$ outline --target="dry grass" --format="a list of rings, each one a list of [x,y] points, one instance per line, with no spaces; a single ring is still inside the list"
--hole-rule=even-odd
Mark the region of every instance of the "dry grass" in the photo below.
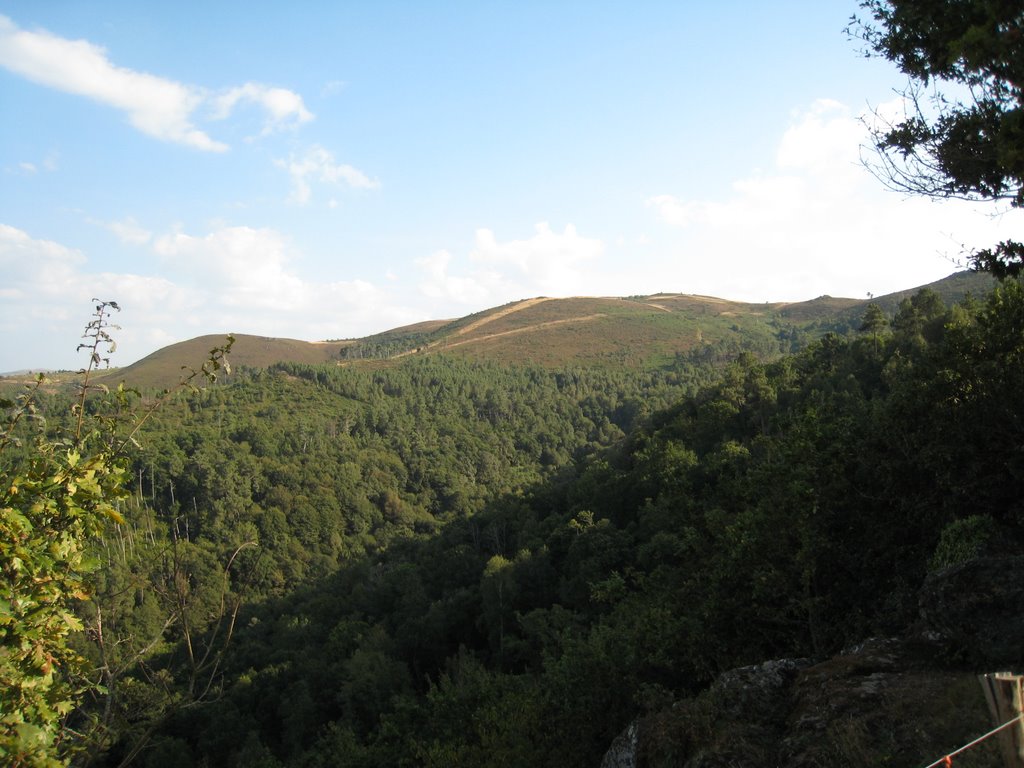
[[[485,310],[454,321],[428,321],[368,337],[375,342],[397,341],[400,356],[441,353],[513,363],[526,363],[552,367],[575,366],[653,369],[671,364],[677,357],[703,345],[733,340],[768,350],[781,326],[809,327],[812,336],[837,322],[855,326],[870,300],[822,297],[806,302],[783,304],[749,304],[712,297],[674,293],[663,293],[626,298],[601,297],[533,298]],[[264,368],[278,362],[325,364],[340,362],[342,348],[363,343],[367,339],[315,342],[237,334],[231,365]],[[198,365],[212,348],[224,342],[223,336],[205,336],[166,347],[130,366],[105,376],[107,383],[125,382],[144,389],[172,386],[180,377],[182,365]],[[993,283],[989,276],[960,273],[930,286],[949,303],[970,291],[979,296]],[[890,311],[913,290],[872,299]],[[424,338],[402,351],[402,339],[412,336]],[[351,365],[380,365],[380,360],[347,361]]]

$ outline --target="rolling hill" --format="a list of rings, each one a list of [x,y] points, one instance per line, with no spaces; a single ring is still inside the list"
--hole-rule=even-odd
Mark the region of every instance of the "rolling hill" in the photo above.
[[[677,293],[660,293],[647,296],[616,297],[529,298],[452,320],[435,320],[390,330],[364,338],[313,342],[238,333],[229,359],[234,367],[264,368],[278,362],[345,365],[379,365],[416,355],[441,354],[554,367],[574,366],[643,369],[665,368],[680,358],[734,354],[745,349],[764,357],[787,352],[829,331],[845,332],[858,326],[866,305],[873,302],[892,315],[900,302],[921,288],[913,288],[884,296],[864,299],[821,297],[802,302],[752,304],[705,296]],[[225,336],[207,335],[165,347],[122,369],[111,370],[99,377],[110,384],[122,381],[144,389],[173,386],[185,370],[202,362],[211,348],[223,343]],[[995,281],[986,274],[962,272],[928,285],[949,304],[970,293],[982,296]]]

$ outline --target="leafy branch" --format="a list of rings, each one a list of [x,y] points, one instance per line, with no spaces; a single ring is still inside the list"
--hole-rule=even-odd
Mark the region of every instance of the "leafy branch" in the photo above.
[[[0,399],[6,416],[0,429],[0,453],[6,454],[0,468],[0,763],[13,766],[63,767],[81,745],[81,734],[71,729],[68,719],[89,691],[98,691],[98,684],[89,680],[86,662],[69,642],[72,634],[84,628],[71,605],[90,598],[90,574],[98,564],[89,556],[88,544],[109,522],[122,523],[119,502],[128,496],[126,452],[147,420],[180,388],[195,389],[198,377],[213,382],[219,372],[229,370],[227,355],[234,338],[212,351],[199,370],[187,369],[178,386],[163,393],[139,415],[128,408],[130,391],[119,385],[111,413],[98,408],[89,416],[88,397],[97,390],[109,395],[108,387],[92,382],[95,373],[116,349],[111,314],[121,310],[117,302],[94,300],[94,310],[77,349],[89,353],[70,411],[72,427],[38,435],[31,448],[12,457],[8,449],[22,446],[17,434],[24,419],[38,419],[38,401],[46,380],[41,374],[17,399]],[[118,433],[127,418],[131,427],[123,437]]]

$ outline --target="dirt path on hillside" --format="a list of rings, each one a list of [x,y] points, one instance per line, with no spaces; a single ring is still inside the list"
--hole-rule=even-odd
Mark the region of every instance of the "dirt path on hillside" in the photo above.
[[[522,301],[474,321],[459,329],[450,336],[433,342],[416,350],[411,350],[394,355],[392,359],[399,358],[427,351],[435,351],[439,349],[447,349],[472,343],[484,342],[497,338],[553,327],[572,322],[587,322],[606,316],[600,313],[538,323],[505,331],[475,336],[471,338],[461,338],[492,322],[551,299],[546,297],[540,297]]]
[[[643,305],[650,307],[661,310],[665,312],[672,313],[672,310],[659,304],[648,302]]]
[[[514,329],[461,340],[436,342],[433,346],[440,345],[446,349],[467,344],[489,341],[496,338],[504,337],[557,326],[574,322],[587,322],[606,317],[601,313],[589,315],[550,321]]]
[[[461,336],[469,333],[486,324],[504,317],[508,315],[550,300],[550,298],[542,297],[524,300],[473,322],[456,331],[456,336]]]
[[[546,297],[538,297],[521,301],[470,323],[454,332],[453,336],[456,338],[461,337],[489,323],[505,317],[511,314],[550,300]],[[392,359],[399,358],[442,347],[447,348],[460,345],[474,341],[484,340],[508,332],[504,332],[467,340],[452,341],[450,337],[432,342],[425,346],[415,350],[411,350],[394,355]],[[531,326],[520,330],[527,330],[538,326]]]

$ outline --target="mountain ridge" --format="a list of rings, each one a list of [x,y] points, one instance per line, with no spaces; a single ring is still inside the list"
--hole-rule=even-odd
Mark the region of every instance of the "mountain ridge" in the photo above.
[[[459,318],[422,321],[360,338],[308,341],[292,338],[236,333],[229,360],[234,367],[266,368],[278,362],[318,365],[383,365],[415,355],[444,354],[548,367],[585,366],[620,368],[662,369],[687,356],[715,353],[720,348],[734,354],[746,349],[762,357],[787,352],[829,331],[845,332],[857,327],[867,305],[874,302],[891,315],[902,300],[927,287],[948,303],[972,294],[986,293],[995,282],[988,274],[958,272],[933,283],[877,297],[859,299],[825,296],[798,302],[750,303],[703,295],[668,292],[622,297],[534,297],[496,306]],[[189,368],[198,366],[212,348],[222,345],[228,334],[206,334],[160,348],[131,364],[99,375],[108,384],[122,381],[138,388],[166,388],[174,385]]]

